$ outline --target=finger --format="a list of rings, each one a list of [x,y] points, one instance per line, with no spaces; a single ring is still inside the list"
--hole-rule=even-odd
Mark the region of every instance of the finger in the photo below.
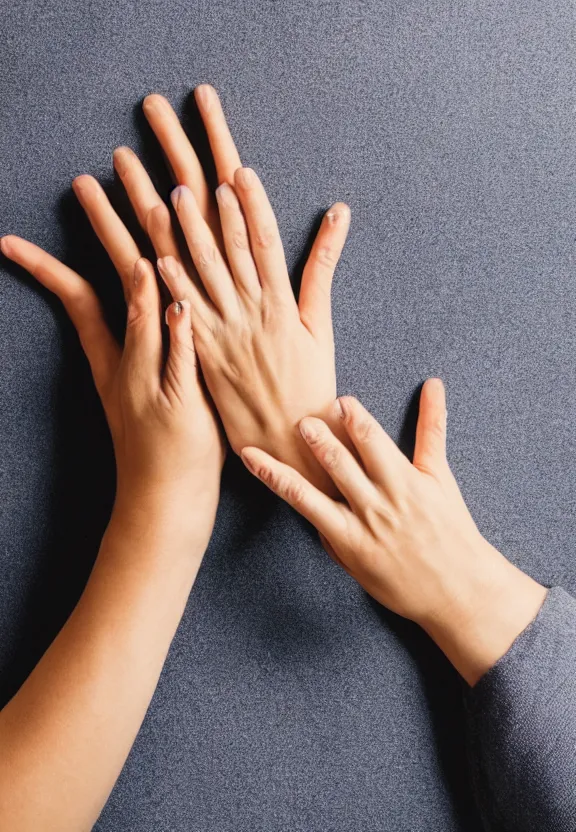
[[[231,316],[239,311],[237,294],[232,277],[219,249],[216,241],[208,225],[202,216],[198,205],[191,190],[185,186],[179,186],[172,191],[171,198],[185,237],[190,254],[207,293],[219,311],[224,315]]]
[[[150,238],[157,257],[178,256],[178,245],[173,230],[169,209],[159,195],[145,168],[135,153],[129,147],[123,146],[115,149],[113,155],[114,166],[120,178],[141,227]]]
[[[282,244],[275,216],[265,190],[256,173],[250,168],[240,168],[235,173],[234,186],[246,219],[252,252],[262,287],[267,288],[284,297],[293,296]]]
[[[399,477],[405,474],[406,470],[412,467],[407,459],[394,442],[377,421],[354,396],[343,396],[336,401],[336,410],[369,478],[377,485],[383,486],[389,490],[396,488]]]
[[[303,271],[299,299],[300,319],[313,335],[332,337],[331,296],[331,289],[334,273],[347,237],[350,221],[350,208],[344,203],[336,203],[325,214]]]
[[[87,215],[92,227],[111,259],[120,277],[124,290],[125,298],[129,296],[135,265],[141,254],[132,236],[112,206],[102,187],[94,177],[87,175],[81,175],[74,179],[72,185],[74,192]]]
[[[196,356],[193,339],[191,320],[191,308],[189,300],[183,299],[171,304],[166,311],[165,318],[170,334],[170,345],[164,373],[163,386],[164,392],[170,397],[182,402],[189,400],[192,394],[200,392]]]
[[[208,326],[215,315],[219,314],[210,300],[204,296],[190,279],[179,259],[170,256],[157,259],[157,264],[159,272],[174,301],[180,298],[188,299],[192,306],[192,314],[193,318],[198,315]]]
[[[247,447],[241,450],[241,458],[248,469],[274,492],[315,526],[322,535],[333,539],[342,534],[346,527],[345,513],[347,509],[326,495],[310,483],[298,472],[289,466],[280,462],[262,450],[254,447]]]
[[[219,183],[227,182],[232,185],[234,181],[235,170],[242,166],[241,160],[228,126],[218,94],[210,84],[202,84],[195,88],[195,98],[205,127],[215,164]]]
[[[142,257],[137,262],[134,269],[133,284],[128,304],[127,324],[124,346],[123,363],[126,383],[130,394],[137,398],[156,393],[160,386],[160,373],[162,361],[162,339],[160,319],[160,295],[153,266],[146,258]]]
[[[216,191],[216,195],[227,258],[234,280],[238,288],[250,297],[256,300],[261,297],[261,288],[255,264],[250,248],[250,244],[247,227],[237,196],[232,186],[224,182]]]
[[[172,171],[176,184],[185,185],[193,192],[203,218],[208,219],[214,211],[214,207],[201,164],[183,128],[177,115],[166,98],[158,94],[152,94],[145,97],[143,104],[143,111],[165,154]]]
[[[445,391],[442,381],[438,378],[430,378],[424,384],[421,391],[419,407],[413,463],[420,471],[434,475],[440,473],[447,464],[446,455],[446,441],[447,417]]]
[[[63,304],[78,333],[82,347],[88,359],[96,387],[100,395],[104,400],[106,390],[115,376],[121,357],[121,350],[105,322],[100,303],[90,284],[71,269],[33,243],[14,235],[3,236],[0,243],[3,254],[27,270],[35,279],[58,297]]]
[[[351,453],[333,433],[323,420],[315,417],[306,417],[299,422],[300,431],[312,453],[331,478],[338,489],[348,502],[354,511],[361,511],[368,503],[380,498],[374,486]]]

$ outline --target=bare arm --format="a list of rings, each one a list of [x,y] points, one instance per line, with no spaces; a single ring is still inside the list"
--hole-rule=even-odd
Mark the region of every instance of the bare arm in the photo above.
[[[223,449],[216,422],[199,381],[192,338],[189,302],[173,303],[166,312],[171,346],[163,371],[159,290],[152,265],[141,257],[136,260],[132,279],[124,275],[129,317],[123,350],[115,344],[102,319],[97,301],[87,282],[33,244],[12,235],[2,240],[2,251],[24,267],[61,298],[78,328],[111,429],[118,471],[117,494],[113,513],[90,579],[72,615],[23,686],[0,713],[0,827],[15,832],[75,832],[92,828],[124,763],[144,717],[211,534],[218,498]]]

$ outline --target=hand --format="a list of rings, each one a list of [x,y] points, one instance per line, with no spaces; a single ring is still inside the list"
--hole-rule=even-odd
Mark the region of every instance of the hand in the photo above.
[[[128,281],[128,270],[123,271],[128,307],[126,337],[122,350],[104,322],[99,302],[91,286],[76,273],[34,244],[11,234],[1,239],[1,249],[5,255],[26,269],[40,282],[60,298],[74,323],[91,367],[96,386],[102,401],[113,439],[118,475],[115,514],[138,511],[145,521],[169,517],[178,525],[179,533],[190,533],[198,551],[203,552],[211,532],[218,498],[223,449],[216,420],[199,381],[190,324],[190,305],[186,300],[173,303],[167,310],[166,318],[170,333],[170,351],[162,372],[161,306],[157,282],[152,264],[144,258],[137,259],[132,280]]]
[[[339,202],[327,211],[303,273],[299,305],[293,295],[275,216],[257,175],[249,169],[240,168],[241,162],[227,126],[217,93],[210,85],[200,85],[194,92],[211,146],[219,183],[216,208],[197,158],[172,108],[162,96],[153,95],[144,100],[144,111],[164,151],[179,187],[173,193],[173,202],[190,251],[179,251],[169,212],[134,153],[127,148],[117,148],[113,158],[142,228],[148,233],[158,257],[158,268],[174,299],[187,298],[191,303],[195,344],[206,383],[218,409],[232,448],[237,452],[247,444],[258,444],[304,473],[320,487],[334,494],[334,485],[299,438],[297,422],[310,412],[330,420],[336,385],[330,298],[331,279],[347,235],[350,213],[347,206]],[[107,223],[95,218],[105,210],[112,215],[106,199],[84,176],[78,193],[112,259],[118,261],[105,230]]]
[[[245,447],[241,456],[249,469],[318,528],[327,552],[381,604],[419,624],[430,634],[468,683],[472,685],[508,650],[512,642],[537,614],[547,590],[514,566],[481,536],[464,502],[446,459],[446,414],[444,388],[439,379],[429,379],[422,389],[413,463],[409,462],[373,417],[353,397],[342,397],[334,406],[361,462],[348,451],[320,418],[304,418],[299,425],[304,440],[348,503],[337,502],[319,491],[300,474],[256,447]]]

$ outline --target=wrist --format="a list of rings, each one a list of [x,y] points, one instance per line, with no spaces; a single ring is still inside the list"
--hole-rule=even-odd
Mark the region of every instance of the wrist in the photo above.
[[[111,521],[113,527],[129,530],[133,534],[163,537],[167,544],[191,551],[206,548],[213,528],[219,497],[219,485],[220,479],[219,475],[210,481],[207,477],[204,484],[180,482],[167,484],[156,485],[119,479]]]
[[[443,651],[454,666],[469,685],[473,686],[506,654],[515,640],[536,616],[546,596],[546,589],[511,563],[484,540],[483,545],[473,560],[473,566],[451,598],[446,601],[443,610],[418,622]]]

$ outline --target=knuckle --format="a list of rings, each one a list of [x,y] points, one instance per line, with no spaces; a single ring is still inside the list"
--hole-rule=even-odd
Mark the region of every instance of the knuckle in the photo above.
[[[357,440],[362,444],[366,444],[372,441],[374,437],[374,424],[366,419],[359,419],[354,426],[354,434]]]
[[[430,420],[427,429],[429,434],[435,439],[443,439],[445,429],[443,420],[441,416],[438,416]]]
[[[280,484],[277,476],[274,471],[270,468],[266,466],[261,466],[257,471],[258,476],[271,490],[279,492],[280,490]]]
[[[275,244],[277,236],[276,229],[270,225],[265,225],[257,228],[255,235],[255,244],[261,249],[270,249]]]
[[[267,293],[263,293],[261,298],[260,307],[260,313],[262,328],[265,329],[271,329],[275,324],[277,320],[277,313],[274,301]]]
[[[337,263],[337,256],[335,251],[330,245],[324,245],[319,247],[316,253],[316,260],[321,265],[328,268],[333,268]]]
[[[337,467],[340,461],[341,454],[338,448],[334,445],[330,443],[326,443],[319,448],[319,456],[324,466],[328,469],[333,469]]]
[[[132,303],[128,305],[127,316],[127,326],[131,329],[137,329],[143,326],[149,317],[149,311],[144,307],[136,303]]]
[[[199,268],[208,268],[216,262],[217,256],[217,249],[212,243],[202,243],[204,242],[196,244],[195,249],[195,258]]]
[[[233,247],[238,250],[245,251],[249,249],[249,240],[247,235],[244,230],[238,229],[233,232],[231,236],[231,242]]]
[[[291,480],[284,480],[281,485],[282,495],[285,500],[295,506],[300,505],[304,502],[304,490],[300,484]]]

